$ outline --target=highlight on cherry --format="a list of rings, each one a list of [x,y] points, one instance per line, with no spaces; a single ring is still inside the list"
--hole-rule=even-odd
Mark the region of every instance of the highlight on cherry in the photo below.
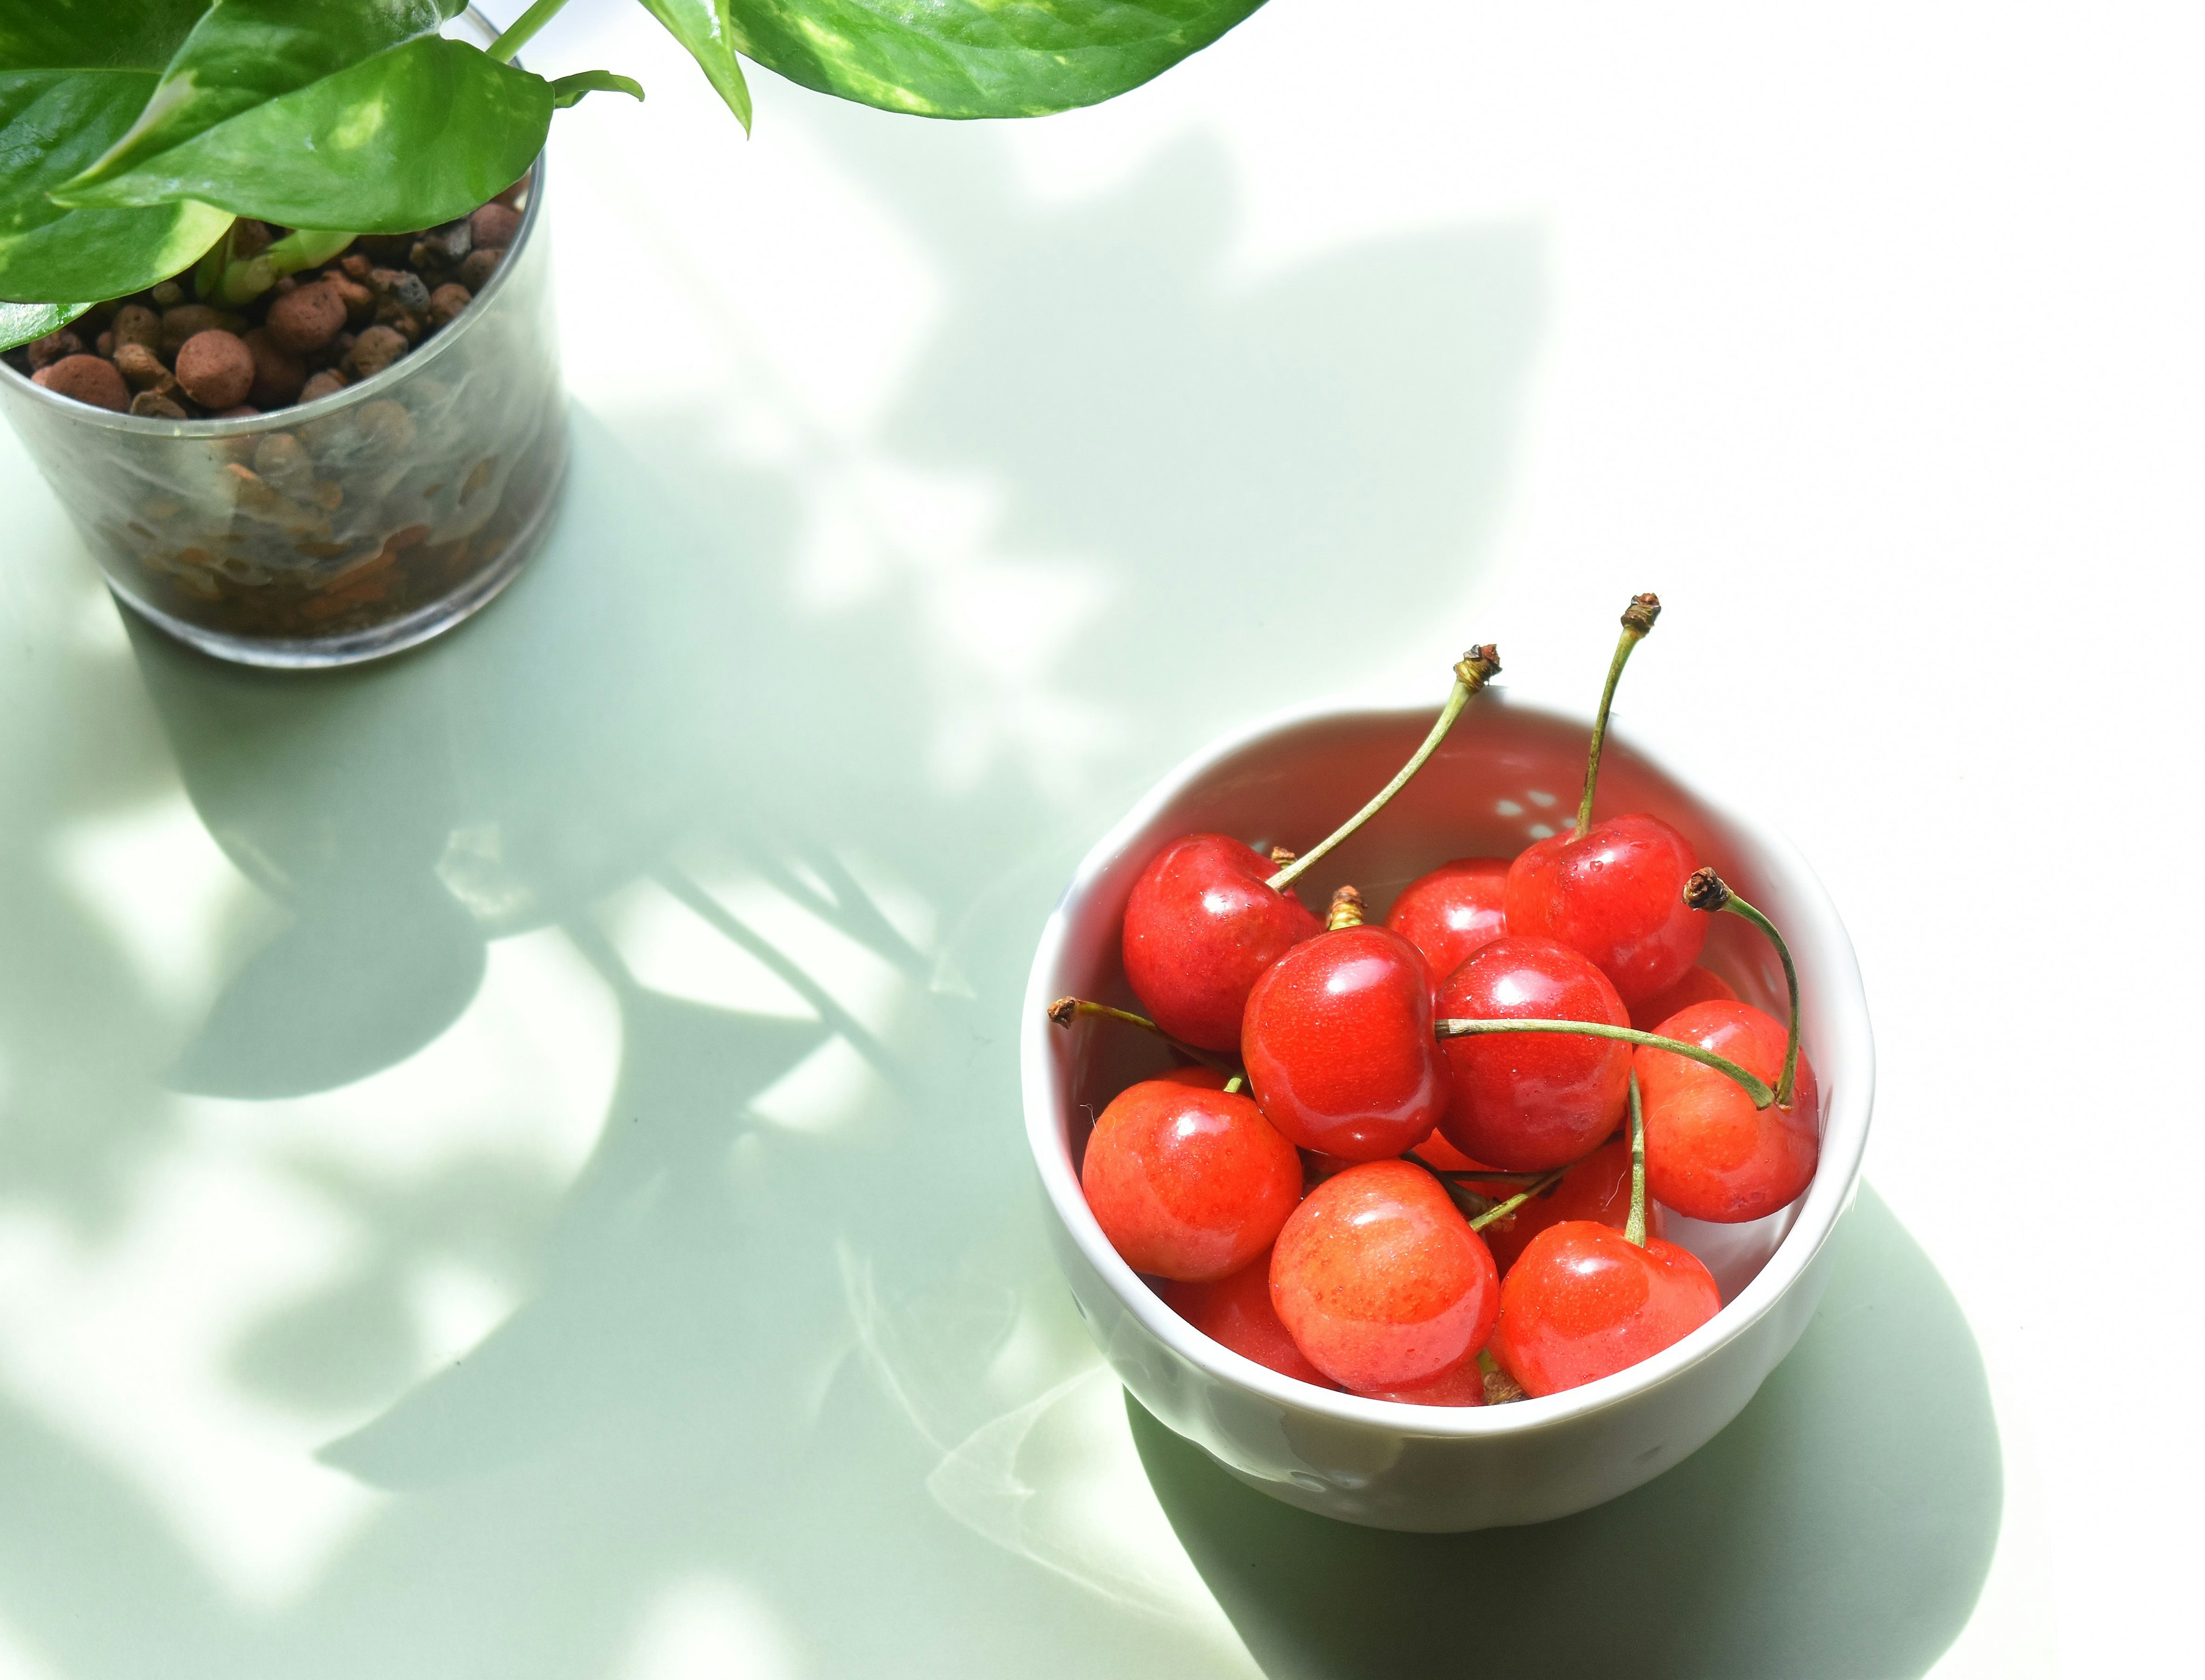
[[[1494,646],[1474,647],[1454,668],[1454,685],[1422,745],[1364,806],[1300,853],[1216,833],[1186,834],[1161,847],[1138,876],[1125,913],[1120,953],[1134,1007],[1067,997],[1049,1012],[1066,1031],[1149,1034],[1174,1066],[1119,1091],[1096,1119],[1079,1162],[1084,1194],[1107,1240],[1191,1326],[1231,1351],[1297,1382],[1397,1403],[1439,1407],[1514,1404],[1567,1391],[1627,1369],[1692,1334],[1723,1309],[1707,1265],[1666,1234],[1676,1219],[1733,1225],[1776,1214],[1807,1190],[1820,1157],[1820,1085],[1801,1046],[1798,973],[1778,927],[1697,855],[1691,838],[1649,811],[1602,810],[1596,796],[1610,711],[1626,664],[1659,619],[1658,597],[1640,594],[1628,606],[1591,727],[1575,822],[1505,858],[1465,847],[1394,893],[1381,917],[1347,884],[1316,914],[1295,891],[1311,868],[1386,810],[1501,669]],[[1731,978],[1700,961],[1714,917],[1740,917],[1773,949],[1786,982],[1782,1020],[1741,999]]]

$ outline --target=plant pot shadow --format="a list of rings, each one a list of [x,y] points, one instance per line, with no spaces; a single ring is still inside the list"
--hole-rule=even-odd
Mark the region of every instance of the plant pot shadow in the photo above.
[[[1694,1457],[1633,1493],[1573,1517],[1533,1527],[1434,1537],[1361,1529],[1286,1506],[1242,1483],[1127,1398],[1134,1439],[1156,1494],[1197,1567],[1271,1680],[1340,1680],[1472,1671],[1492,1665],[1544,1680],[1629,1674],[1649,1680],[1918,1680],[1967,1622],[1989,1568],[2003,1504],[2000,1446],[1980,1356],[1957,1303],[1928,1257],[1866,1185],[1843,1226],[1828,1293],[1805,1336],[1738,1419]]]

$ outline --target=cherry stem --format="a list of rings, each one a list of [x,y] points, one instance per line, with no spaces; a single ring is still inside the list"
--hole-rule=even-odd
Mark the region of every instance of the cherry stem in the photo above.
[[[1633,1245],[1645,1248],[1647,1241],[1647,1194],[1645,1136],[1641,1094],[1634,1070],[1628,1081],[1631,1165],[1631,1194],[1624,1236]]]
[[[1581,835],[1590,831],[1598,774],[1613,699],[1624,669],[1633,649],[1651,630],[1661,609],[1658,597],[1649,593],[1635,596],[1621,617],[1623,630],[1610,666],[1590,739],[1589,757],[1575,832]]]
[[[1293,860],[1269,878],[1268,884],[1274,891],[1284,892],[1296,879],[1352,835],[1382,809],[1408,782],[1437,748],[1472,695],[1479,692],[1501,669],[1495,646],[1488,644],[1471,649],[1454,667],[1456,682],[1432,729],[1415,753],[1389,782],[1351,819],[1310,852]]]
[[[1335,890],[1329,906],[1326,922],[1327,931],[1334,931],[1361,927],[1364,919],[1364,906],[1359,891],[1352,885],[1344,885]]]
[[[1790,1108],[1794,1094],[1800,1043],[1800,988],[1794,961],[1782,935],[1767,916],[1730,888],[1712,867],[1704,867],[1688,878],[1684,892],[1684,902],[1692,909],[1736,914],[1759,929],[1775,948],[1786,977],[1788,999],[1787,1036],[1785,1060],[1774,1095],[1778,1107]]]
[[[1756,1108],[1767,1108],[1775,1099],[1772,1088],[1748,1069],[1717,1054],[1690,1043],[1634,1029],[1599,1023],[1537,1019],[1446,1019],[1435,1023],[1435,1032],[1439,1038],[1514,1032],[1537,1032],[1603,1037],[1667,1051],[1715,1069],[1740,1086],[1753,1101]]]
[[[1063,997],[1050,1004],[1046,1014],[1055,1025],[1068,1030],[1075,1019],[1084,1017],[1106,1018],[1136,1027],[1152,1034],[1187,1058],[1230,1075],[1239,1071],[1236,1062],[1187,1043],[1163,1031],[1152,1019],[1134,1012],[1073,997]]]
[[[1542,1175],[1514,1196],[1467,1220],[1472,1232],[1481,1232],[1489,1226],[1506,1218],[1516,1212],[1525,1202],[1558,1184],[1570,1168],[1565,1166]]]
[[[1225,1095],[1239,1094],[1244,1087],[1245,1080],[1242,1076],[1236,1074],[1228,1079],[1222,1089]]]

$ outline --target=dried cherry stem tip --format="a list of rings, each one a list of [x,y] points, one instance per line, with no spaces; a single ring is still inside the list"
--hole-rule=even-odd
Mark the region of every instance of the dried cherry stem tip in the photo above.
[[[1768,1108],[1775,1099],[1773,1088],[1745,1067],[1714,1052],[1694,1044],[1631,1028],[1571,1020],[1501,1018],[1497,1019],[1443,1019],[1435,1023],[1435,1035],[1441,1038],[1519,1032],[1534,1032],[1603,1037],[1667,1051],[1711,1067],[1730,1078],[1749,1095],[1757,1108]]]
[[[1109,1019],[1150,1032],[1189,1059],[1221,1072],[1237,1073],[1238,1062],[1186,1043],[1165,1032],[1152,1019],[1135,1012],[1067,995],[1054,1001],[1045,1012],[1049,1019],[1060,1028],[1069,1029],[1076,1019],[1085,1017]]]
[[[1650,632],[1661,612],[1659,597],[1650,592],[1634,596],[1620,618],[1623,630],[1611,662],[1590,740],[1587,770],[1575,830],[1581,835],[1590,828],[1597,777],[1612,703],[1623,670],[1635,646]]]
[[[1647,1241],[1647,1185],[1645,1132],[1639,1083],[1633,1070],[1628,1083],[1631,1167],[1631,1192],[1624,1236],[1633,1245],[1644,1248]]]
[[[1309,852],[1287,864],[1269,879],[1268,885],[1275,891],[1284,892],[1296,879],[1352,834],[1382,808],[1406,785],[1436,749],[1471,696],[1482,690],[1501,669],[1495,644],[1484,644],[1468,650],[1454,667],[1455,684],[1435,722],[1423,744],[1386,787],[1342,826]]]
[[[1787,944],[1771,920],[1762,912],[1735,893],[1712,867],[1703,867],[1686,879],[1682,899],[1688,908],[1711,912],[1727,912],[1738,916],[1757,928],[1776,949],[1787,985],[1788,1013],[1786,1056],[1774,1097],[1778,1107],[1789,1108],[1793,1096],[1800,1043],[1800,990],[1796,968]]]
[[[1328,932],[1362,926],[1365,918],[1364,902],[1358,890],[1351,885],[1344,885],[1334,891],[1328,914],[1326,926]]]

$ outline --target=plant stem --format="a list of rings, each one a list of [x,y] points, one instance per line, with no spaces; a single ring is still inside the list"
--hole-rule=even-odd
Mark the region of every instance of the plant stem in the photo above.
[[[535,0],[525,13],[499,35],[487,50],[490,56],[497,62],[509,63],[526,43],[547,24],[567,4],[567,0]]]
[[[1436,749],[1471,696],[1479,692],[1501,668],[1495,646],[1487,644],[1470,650],[1455,666],[1456,682],[1434,726],[1421,746],[1387,786],[1343,825],[1309,852],[1285,864],[1267,882],[1274,891],[1284,892],[1298,877],[1352,834],[1382,808],[1406,785]]]
[[[1053,1024],[1067,1030],[1077,1018],[1086,1017],[1106,1018],[1137,1027],[1153,1035],[1192,1060],[1227,1074],[1239,1074],[1238,1062],[1182,1042],[1164,1031],[1152,1019],[1134,1012],[1073,997],[1064,997],[1049,1005],[1047,1013]]]
[[[1236,1074],[1228,1079],[1223,1089],[1223,1093],[1228,1095],[1238,1094],[1244,1089],[1245,1080],[1242,1076]]]
[[[1327,916],[1326,927],[1328,932],[1363,926],[1364,916],[1364,904],[1358,890],[1351,885],[1344,885],[1335,890]]]
[[[1645,1135],[1640,1089],[1634,1070],[1629,1079],[1629,1107],[1631,1131],[1631,1194],[1624,1237],[1635,1246],[1646,1247],[1647,1236],[1647,1195]]]
[[[1658,597],[1651,593],[1635,596],[1622,616],[1623,632],[1612,660],[1590,737],[1587,769],[1575,830],[1580,836],[1590,830],[1599,767],[1612,703],[1621,674],[1633,649],[1652,628],[1661,609]]]
[[[1770,918],[1733,892],[1712,867],[1704,867],[1687,879],[1683,899],[1691,909],[1734,913],[1757,928],[1775,948],[1786,979],[1788,1000],[1786,1052],[1774,1099],[1779,1107],[1790,1107],[1794,1092],[1800,1042],[1800,989],[1795,965],[1786,941]]]
[[[1441,1038],[1515,1032],[1536,1032],[1604,1037],[1667,1051],[1715,1069],[1740,1086],[1753,1100],[1756,1108],[1766,1108],[1775,1100],[1772,1087],[1742,1066],[1697,1045],[1634,1029],[1601,1023],[1540,1019],[1445,1019],[1435,1023],[1435,1035]]]
[[[1558,1184],[1569,1169],[1566,1166],[1542,1175],[1516,1195],[1467,1220],[1473,1232],[1481,1232],[1489,1226],[1513,1214],[1528,1200]]]

